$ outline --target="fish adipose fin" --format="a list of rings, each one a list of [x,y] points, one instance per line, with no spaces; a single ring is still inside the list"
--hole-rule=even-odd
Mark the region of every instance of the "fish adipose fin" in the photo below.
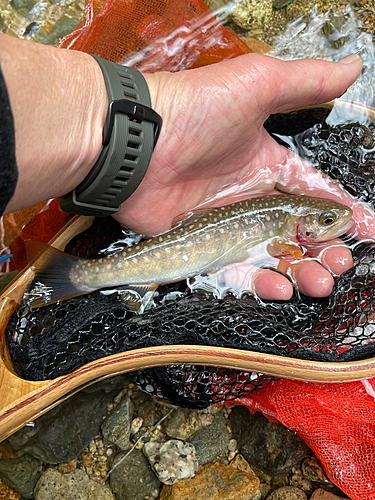
[[[32,288],[29,292],[30,303],[31,307],[41,307],[62,300],[87,293],[91,291],[86,292],[77,288],[70,278],[70,270],[74,264],[79,258],[65,253],[45,243],[26,239],[25,244],[28,259],[31,264],[36,276],[33,282]]]

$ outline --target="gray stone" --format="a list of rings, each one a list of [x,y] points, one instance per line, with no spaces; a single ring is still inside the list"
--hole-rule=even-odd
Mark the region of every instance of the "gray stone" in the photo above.
[[[195,476],[198,470],[199,464],[195,453],[195,449],[193,445],[179,440],[171,440],[164,443],[150,442],[145,444],[144,448],[144,452],[148,459],[159,480],[165,484],[170,485],[174,484],[181,480],[191,478]]]
[[[84,471],[78,469],[68,474],[62,474],[55,469],[50,468],[45,471],[39,480],[35,488],[34,494],[35,500],[115,500],[113,495],[109,488],[97,482],[90,479]]]
[[[111,489],[116,496],[117,500],[143,500],[148,497],[158,497],[161,484],[152,470],[148,461],[142,451],[135,449],[130,454],[110,475],[110,483]],[[114,464],[117,464],[126,454],[126,452],[122,452],[116,456]]]
[[[227,429],[226,420],[222,414],[223,413],[218,413],[215,417],[211,425],[203,427],[190,438],[189,442],[194,445],[199,464],[204,465],[211,462],[224,452],[227,452],[230,439]]]
[[[154,425],[163,417],[170,411],[170,407],[157,404],[153,399],[149,399],[139,405],[138,412],[138,417],[143,418],[143,427],[151,427]]]
[[[11,459],[0,459],[0,477],[1,481],[14,491],[26,498],[32,498],[34,488],[40,476],[41,468],[41,462],[27,454],[26,454],[19,457]]]
[[[303,491],[298,488],[297,488],[290,486],[286,486],[273,491],[267,498],[267,500],[308,500],[306,495]]]
[[[100,390],[92,393],[82,392],[76,394],[36,420],[33,427],[25,426],[7,439],[11,447],[17,450],[22,449],[38,459],[51,464],[66,463],[76,458],[89,444],[95,436],[99,433],[103,418],[107,413],[107,405],[112,402],[114,396],[118,390],[117,386],[110,392]]]
[[[127,450],[130,446],[129,442],[134,406],[129,396],[125,395],[117,407],[113,409],[109,416],[105,419],[102,428],[103,437],[115,444],[123,450]]]
[[[165,420],[162,425],[162,429],[169,437],[185,441],[189,439],[192,435],[200,429],[202,425],[199,411],[191,409],[177,407],[172,413],[169,419]]]
[[[233,434],[233,438],[237,439],[238,448],[247,461],[252,465],[273,476],[280,476],[289,474],[293,468],[299,467],[303,458],[312,454],[305,442],[297,435],[283,426],[269,421],[262,414],[258,412],[252,415],[247,408],[238,406],[233,409],[229,417]]]

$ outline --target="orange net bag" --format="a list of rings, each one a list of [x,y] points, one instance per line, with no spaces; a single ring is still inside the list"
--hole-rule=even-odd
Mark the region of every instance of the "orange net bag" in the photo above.
[[[60,42],[59,47],[73,49],[93,54],[111,61],[129,65],[148,72],[163,70],[174,71],[203,66],[251,52],[247,45],[233,32],[220,25],[202,0],[126,0],[108,0],[104,3],[99,0],[88,0],[86,7],[86,18],[72,34],[68,35]]]
[[[0,252],[4,255],[11,253],[12,259],[0,263],[0,274],[22,269],[28,264],[24,242],[25,240],[30,239],[48,243],[66,223],[70,215],[60,210],[59,199],[55,199],[40,203],[27,209],[1,217],[0,233],[1,245]]]
[[[330,480],[346,493],[353,500],[370,500],[375,498],[375,379],[349,383],[331,384],[311,383],[282,379],[261,390],[234,402],[248,407],[251,413],[259,411],[272,421],[282,424],[302,437],[321,462]]]

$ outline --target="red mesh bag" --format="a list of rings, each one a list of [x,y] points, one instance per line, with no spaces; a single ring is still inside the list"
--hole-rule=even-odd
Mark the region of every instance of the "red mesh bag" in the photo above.
[[[162,70],[174,71],[202,66],[251,52],[245,43],[233,32],[219,24],[202,0],[126,0],[108,0],[104,3],[94,0],[88,0],[86,7],[86,18],[72,34],[68,35],[60,42],[59,47],[73,49],[93,54],[111,61],[130,65],[147,72]]]
[[[321,462],[330,480],[346,493],[353,500],[370,500],[375,498],[375,379],[349,383],[331,384],[311,383],[282,379],[244,398],[239,399],[234,402],[248,407],[251,413],[259,411],[272,421],[282,424],[302,437]]]
[[[28,264],[24,242],[25,240],[29,239],[46,242],[49,242],[66,223],[69,215],[60,209],[59,200],[55,199],[35,205],[27,209],[1,217],[0,233],[1,243],[1,254],[11,253],[13,258],[4,262],[0,263],[0,274],[15,270],[21,270]]]

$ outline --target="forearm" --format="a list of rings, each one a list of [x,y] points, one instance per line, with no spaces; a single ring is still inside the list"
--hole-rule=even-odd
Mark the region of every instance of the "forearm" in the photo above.
[[[101,70],[93,58],[83,53],[58,49],[19,40],[0,33],[0,62],[8,90],[15,126],[16,154],[19,176],[16,191],[6,210],[10,212],[22,209],[42,200],[63,195],[78,185],[88,173],[99,155],[102,139],[102,130],[108,107],[108,99],[105,85]]]

